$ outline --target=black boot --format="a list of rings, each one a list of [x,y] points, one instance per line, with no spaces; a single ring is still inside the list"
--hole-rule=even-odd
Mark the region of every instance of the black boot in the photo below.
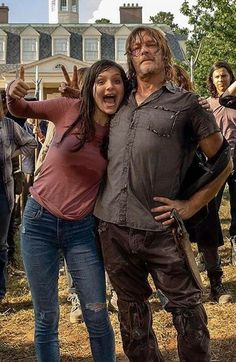
[[[220,304],[226,304],[232,302],[232,296],[228,290],[224,287],[222,283],[222,279],[218,277],[219,278],[210,277],[211,292],[210,297],[212,300]]]

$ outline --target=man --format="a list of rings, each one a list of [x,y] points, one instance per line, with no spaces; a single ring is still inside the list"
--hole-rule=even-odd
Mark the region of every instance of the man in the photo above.
[[[219,99],[227,89],[234,81],[235,77],[229,64],[224,61],[217,61],[210,69],[207,81],[208,89],[211,95],[208,99],[217,123],[223,135],[230,145],[234,163],[234,169],[228,178],[227,181],[229,188],[230,203],[231,223],[229,230],[231,245],[231,261],[233,265],[236,265],[236,169],[236,128],[236,110],[227,108],[220,104]],[[221,189],[217,196],[217,204],[219,210],[222,198],[225,185]]]
[[[187,200],[178,200],[181,184],[192,161],[198,144],[209,160],[219,153],[222,147],[223,139],[212,115],[204,110],[198,103],[197,97],[192,93],[182,91],[169,82],[171,78],[171,52],[164,35],[159,30],[143,27],[133,29],[127,40],[127,52],[129,75],[135,87],[130,96],[128,103],[123,105],[111,121],[108,155],[109,160],[106,183],[100,193],[95,209],[95,215],[101,219],[100,234],[105,265],[112,284],[118,296],[119,319],[124,350],[131,362],[145,362],[163,361],[152,326],[152,317],[148,299],[152,292],[148,282],[148,274],[151,274],[156,288],[160,289],[166,299],[165,309],[173,314],[173,319],[178,335],[178,347],[180,362],[210,361],[209,334],[207,327],[207,317],[201,302],[201,291],[188,268],[179,243],[180,241],[175,222],[189,219],[214,197],[231,170],[231,162],[227,163],[223,171],[212,181],[203,187]]]
[[[30,135],[21,127],[11,119],[6,117],[4,113],[4,108],[2,108],[2,102],[1,100],[0,109],[0,304],[6,293],[6,276],[7,272],[6,270],[8,257],[7,252],[8,247],[7,240],[9,226],[10,224],[11,216],[14,206],[14,187],[13,170],[12,159],[20,154],[28,155],[34,152],[37,145],[37,143],[31,135]],[[3,96],[3,107],[5,100]]]

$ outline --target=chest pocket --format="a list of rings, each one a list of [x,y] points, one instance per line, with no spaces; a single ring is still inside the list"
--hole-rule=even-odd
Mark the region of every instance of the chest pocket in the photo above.
[[[162,106],[156,106],[146,114],[147,124],[147,130],[160,137],[164,137],[168,138],[171,137],[175,130],[176,122],[180,113],[180,111],[171,110]]]
[[[1,146],[7,149],[9,148],[11,144],[14,144],[14,140],[11,136],[10,138],[7,134],[7,137],[6,137],[1,138],[0,136],[0,142]]]

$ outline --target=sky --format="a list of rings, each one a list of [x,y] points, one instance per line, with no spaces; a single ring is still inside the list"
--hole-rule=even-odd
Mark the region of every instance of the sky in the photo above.
[[[48,23],[48,0],[5,0],[5,5],[9,6],[9,23]],[[109,19],[113,23],[119,23],[119,6],[130,3],[133,1],[117,0],[80,0],[80,23],[95,22],[96,19],[105,18]],[[188,18],[182,15],[179,10],[184,0],[137,0],[132,2],[143,7],[143,23],[149,23],[149,17],[155,15],[160,11],[169,11],[175,16],[174,21],[176,23],[181,27],[187,26],[187,22]],[[194,4],[197,0],[189,0],[190,5]]]

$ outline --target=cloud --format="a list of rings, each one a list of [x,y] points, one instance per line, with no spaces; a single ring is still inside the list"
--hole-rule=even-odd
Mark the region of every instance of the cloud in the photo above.
[[[120,23],[119,8],[121,6],[123,6],[124,2],[127,6],[127,4],[138,3],[138,5],[143,7],[142,11],[143,17],[143,23],[149,23],[150,16],[155,16],[159,11],[164,11],[168,12],[169,11],[174,14],[175,18],[175,22],[179,23],[180,26],[187,26],[187,18],[183,16],[180,12],[180,8],[184,0],[176,0],[173,2],[171,1],[169,2],[149,0],[141,0],[132,2],[129,1],[127,2],[119,0],[101,0],[97,10],[94,11],[92,17],[86,21],[93,23],[98,19],[105,18],[109,19],[113,23]],[[194,3],[195,0],[190,0],[189,3]]]

